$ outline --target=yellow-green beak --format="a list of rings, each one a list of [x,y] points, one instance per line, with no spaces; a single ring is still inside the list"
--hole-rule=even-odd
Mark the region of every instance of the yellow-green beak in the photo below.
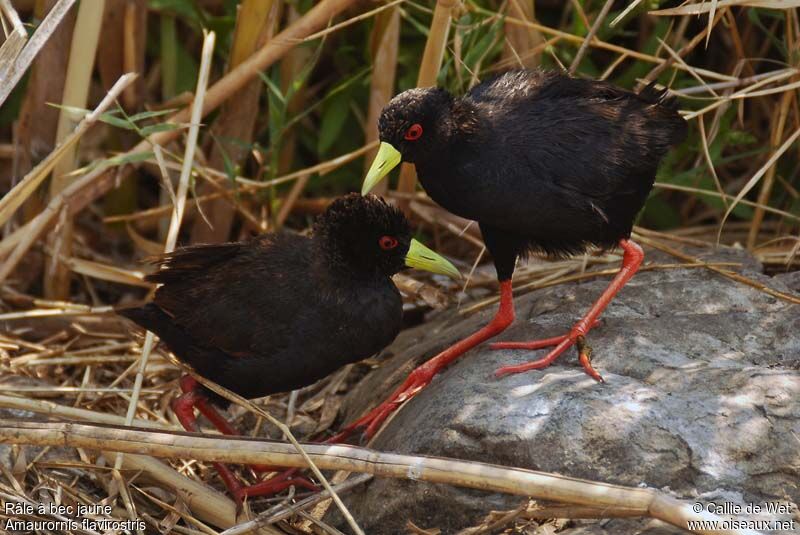
[[[415,239],[411,239],[409,250],[405,258],[405,262],[406,266],[445,275],[455,279],[461,279],[461,274],[453,264],[438,254]]]
[[[366,195],[395,167],[401,162],[401,153],[390,144],[386,142],[381,142],[378,152],[367,174],[362,187],[362,195]]]

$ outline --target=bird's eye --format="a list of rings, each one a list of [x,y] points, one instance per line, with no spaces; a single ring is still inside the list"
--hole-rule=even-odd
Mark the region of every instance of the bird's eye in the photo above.
[[[384,250],[390,250],[398,246],[398,240],[391,236],[382,236],[379,240],[379,246]]]
[[[416,141],[421,137],[423,133],[423,129],[421,125],[417,123],[408,128],[405,134],[404,139],[411,141]]]

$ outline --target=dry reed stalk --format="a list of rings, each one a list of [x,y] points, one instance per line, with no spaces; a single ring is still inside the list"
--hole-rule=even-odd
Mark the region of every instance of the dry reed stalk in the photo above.
[[[618,273],[618,268],[584,272],[570,275],[566,275],[567,272],[575,269],[575,267],[567,267],[555,272],[550,276],[546,276],[514,287],[514,294],[519,295],[535,290],[542,289],[567,283],[581,281],[601,277],[612,277]],[[709,268],[732,267],[742,265],[738,263],[705,263],[696,259],[693,263],[681,264],[649,264],[641,267],[638,272],[675,269]],[[499,296],[494,296],[477,302],[459,310],[459,314],[466,315],[476,312],[499,301]]]
[[[255,519],[239,524],[220,533],[219,535],[243,535],[251,532],[262,526],[269,525],[288,518],[297,513],[313,506],[322,501],[330,498],[331,494],[327,490],[323,490],[296,503],[284,505],[279,505],[260,514]],[[338,494],[342,494],[347,491],[355,487],[372,479],[372,476],[368,474],[360,474],[360,475],[341,483],[335,485],[333,488]]]
[[[758,182],[768,169],[772,168],[777,161],[800,136],[800,127],[792,134],[786,140],[780,147],[776,149],[767,161],[747,182],[741,189],[732,202],[726,211],[719,225],[718,240],[719,241],[725,222],[735,207],[743,198]]]
[[[308,182],[310,179],[310,175],[302,175],[296,180],[288,194],[282,199],[279,211],[275,219],[275,225],[279,227],[283,226],[283,225],[290,214],[296,202],[299,198]]]
[[[601,9],[601,10],[581,44],[579,49],[569,68],[569,73],[574,75],[590,45],[606,18],[613,4],[613,0],[607,0]]]
[[[79,7],[72,38],[61,105],[71,108],[86,108],[99,39],[105,4],[105,0],[82,3]],[[44,292],[47,298],[62,299],[69,297],[70,273],[67,267],[59,260],[59,256],[71,257],[73,226],[71,218],[65,214],[61,214],[65,216],[59,232],[53,233],[48,240],[53,252],[44,270]],[[78,145],[74,144],[66,148],[54,165],[50,185],[50,197],[56,197],[73,180],[69,175],[75,168],[77,163],[76,149]],[[60,142],[70,135],[74,128],[76,119],[70,109],[62,108],[60,112],[55,141]]]
[[[440,226],[457,237],[466,241],[479,249],[484,247],[483,241],[477,236],[471,234],[465,231],[465,224],[456,224],[454,220],[468,225],[469,221],[443,211],[440,207],[426,206],[416,201],[410,201],[409,208],[411,212],[424,221],[430,224]]]
[[[134,0],[125,2],[124,7],[123,40],[123,57],[122,68],[123,72],[145,72],[145,55],[147,31],[147,22],[148,8],[146,0]],[[127,109],[137,109],[144,98],[145,82],[143,77],[123,92],[123,103]]]
[[[100,0],[96,3],[83,3],[78,8],[78,14],[73,31],[61,105],[73,108],[86,108],[89,98],[89,87],[91,83],[105,4],[105,0]],[[72,252],[72,239],[73,227],[71,218],[61,212],[62,220],[57,231],[50,236],[48,240],[53,252],[44,269],[44,292],[47,297],[55,299],[64,299],[69,295],[70,277],[69,269],[59,259],[61,255],[68,257]],[[50,184],[50,197],[56,197],[73,179],[68,175],[75,169],[77,145],[70,145],[58,160],[53,168],[53,174]],[[59,142],[68,136],[75,126],[75,119],[70,109],[62,108],[59,114],[55,140]]]
[[[66,258],[62,256],[60,260],[67,268],[73,272],[97,279],[123,284],[142,287],[150,289],[154,288],[154,284],[144,281],[144,273],[137,270],[129,270],[120,267],[75,257]]]
[[[69,149],[74,146],[87,130],[98,121],[99,116],[109,108],[129,84],[135,79],[137,75],[130,73],[120,78],[109,91],[106,96],[92,112],[83,117],[71,134],[62,140],[55,150],[32,170],[10,191],[0,199],[0,225],[5,224],[19,207],[31,196],[45,179],[61,157]],[[0,276],[0,280],[5,277]]]
[[[686,4],[679,7],[649,11],[649,15],[662,16],[697,15],[708,13],[715,9],[739,6],[746,6],[787,10],[800,7],[800,0],[717,0],[712,2],[703,1],[699,3]]]
[[[762,283],[734,272],[722,269],[712,264],[708,264],[700,260],[657,241],[635,233],[636,240],[644,244],[664,252],[681,260],[695,264],[700,264],[705,268],[719,274],[728,279],[747,285],[791,304],[800,304],[800,298],[771,288]]]
[[[294,436],[288,426],[274,417],[269,413],[248,400],[201,376],[197,375],[189,368],[176,360],[175,364],[190,373],[196,381],[223,398],[249,410],[274,425],[282,434],[284,438],[290,442],[289,446],[298,454],[302,461],[302,468],[309,468],[319,481],[323,488],[331,494],[331,498],[349,525],[357,535],[365,534],[324,475]]]
[[[370,49],[372,60],[372,69],[365,137],[367,143],[378,141],[378,121],[382,110],[392,97],[394,93],[399,45],[400,25],[400,14],[398,5],[375,15],[374,25],[370,37]],[[382,181],[372,191],[377,195],[384,195],[388,189],[388,181]],[[365,157],[364,173],[366,173],[378,149],[374,149],[368,152]]]
[[[205,485],[190,479],[176,472],[169,466],[155,459],[130,452],[124,456],[123,469],[135,472],[144,472],[160,484],[176,490],[194,513],[202,520],[224,528],[234,525],[236,521],[236,506],[229,498]],[[125,417],[61,405],[47,401],[30,399],[0,394],[0,407],[34,412],[45,415],[111,425],[125,425]],[[175,427],[153,421],[136,419],[132,422],[138,427],[157,429],[178,429]],[[117,452],[109,451],[103,454],[108,460],[117,457]]]
[[[6,80],[13,69],[17,58],[27,42],[27,33],[23,24],[12,4],[9,0],[0,0],[0,20],[4,21],[3,28],[6,29],[5,22],[10,22],[11,26],[11,32],[4,35],[5,39],[0,48],[0,80]]]
[[[176,244],[183,216],[199,133],[202,110],[209,79],[216,37],[215,32],[209,32],[205,34],[201,56],[201,61],[195,93],[195,97],[191,110],[191,120],[186,143],[181,174],[179,179],[174,208],[164,249],[165,253],[173,252]],[[138,368],[135,378],[134,385],[126,416],[126,424],[130,425],[134,417],[147,364],[154,342],[154,334],[150,331],[146,332]],[[123,456],[119,455],[116,460],[114,470],[118,471],[122,466]]]
[[[377,147],[377,140],[351,152],[297,171],[292,172],[268,181],[257,181],[241,177],[235,177],[235,182],[240,185],[237,189],[229,191],[241,193],[262,189],[290,182],[304,176],[316,173],[323,175],[336,169],[363,155],[370,150]],[[172,206],[166,205],[130,214],[115,216],[110,216],[103,219],[105,223],[145,220],[153,218],[161,218],[171,213]],[[195,168],[200,176],[211,180],[215,177],[220,180],[228,180],[224,174],[214,169],[199,166]],[[7,238],[4,242],[0,242],[0,258],[9,251],[6,242],[16,243],[14,238]],[[197,199],[199,200],[222,197],[223,193],[213,193]],[[167,167],[172,168],[174,164],[167,163]],[[299,199],[296,204],[302,204],[303,199]],[[323,199],[323,204],[327,205],[327,201]],[[316,199],[309,202],[317,203]],[[187,209],[193,208],[190,204]]]
[[[629,14],[632,10],[636,8],[636,6],[640,4],[642,0],[632,0],[625,9],[622,10],[609,24],[610,27],[614,27]]]
[[[456,0],[437,0],[428,36],[421,61],[417,82],[417,87],[426,87],[435,86],[444,55],[451,21],[451,13],[456,4]],[[413,165],[404,162],[401,169],[397,191],[404,193],[410,193],[414,191],[416,183],[416,173]],[[409,208],[408,203],[402,200],[398,204],[402,210],[408,214]]]
[[[691,505],[653,489],[633,488],[594,482],[553,474],[484,463],[429,456],[416,456],[385,453],[358,447],[339,445],[304,444],[303,448],[317,465],[325,469],[367,473],[377,476],[400,478],[455,485],[487,491],[529,496],[538,499],[579,506],[624,508],[643,516],[655,518],[687,530],[687,522],[694,520],[722,520],[715,515],[693,513]],[[242,464],[264,464],[289,467],[305,467],[306,462],[292,445],[240,437],[214,438],[198,434],[124,428],[78,423],[29,422],[0,419],[0,443],[29,444],[43,446],[62,446],[96,449],[99,443],[109,450],[170,458],[192,458]],[[695,530],[694,533],[721,535],[758,535],[753,530]]]
[[[684,57],[690,53],[702,41],[706,34],[706,31],[710,31],[720,21],[727,10],[720,10],[713,18],[708,28],[704,31],[699,32],[687,43],[677,51],[677,56]],[[675,61],[674,57],[670,57],[655,67],[644,79],[641,83],[644,85],[658,78],[660,74],[673,65]]]
[[[755,246],[758,237],[765,212],[763,206],[768,204],[775,179],[775,175],[777,170],[777,166],[774,162],[768,169],[764,177],[757,200],[758,205],[755,210],[751,221],[751,225],[747,241],[747,248],[752,250]],[[787,91],[782,96],[780,107],[775,120],[776,126],[772,129],[770,143],[771,148],[775,151],[783,137],[785,127],[789,113],[791,103],[796,94],[794,91]]]
[[[62,99],[70,43],[75,20],[75,10],[69,12],[62,22],[52,33],[32,65],[19,115],[15,134],[19,149],[14,155],[18,166],[15,176],[25,176],[37,162],[53,150],[59,115],[59,110],[47,103],[58,102]],[[28,221],[42,210],[44,202],[39,196],[28,197],[23,206],[23,212],[20,221]],[[41,20],[56,3],[56,0],[38,0],[35,7],[34,16]],[[110,80],[106,87],[111,87],[123,73],[119,72],[117,76]],[[38,279],[38,272],[31,277]]]
[[[252,141],[256,120],[259,114],[259,101],[262,85],[261,80],[253,79],[234,94],[230,100],[221,106],[219,117],[215,121],[211,131],[216,140],[211,151],[209,166],[218,169],[224,168],[226,158],[234,166],[238,166],[246,156],[248,151],[246,146]],[[266,42],[273,32],[276,22],[274,14],[280,3],[273,0],[244,0],[238,8],[228,69],[232,70],[250,56]],[[191,234],[191,242],[196,243],[214,243],[224,241],[229,237],[234,215],[234,211],[229,203],[222,199],[202,204],[202,209],[209,222],[200,217],[195,220]],[[198,189],[199,194],[209,193],[211,185],[203,184]]]
[[[4,103],[10,93],[16,85],[40,50],[58,26],[76,0],[60,0],[49,12],[25,46],[16,57],[10,67],[0,66],[0,81],[0,106]]]
[[[516,26],[505,22],[504,27],[504,32],[506,39],[502,57],[505,64],[517,64],[521,67],[534,68],[540,64],[539,50],[545,40],[538,30]],[[533,0],[509,0],[505,8],[506,13],[518,18],[529,21],[535,20],[535,6]]]
[[[654,186],[661,189],[680,191],[718,197],[727,205],[727,202],[736,198],[732,195],[726,194],[721,194],[717,192],[703,189],[660,182],[656,182]],[[749,206],[762,208],[765,212],[772,213],[794,221],[800,221],[800,215],[793,214],[770,206],[742,199],[738,203]]]
[[[277,161],[273,160],[273,165],[277,165],[276,170],[270,169],[270,176],[283,175],[292,168],[298,147],[298,124],[289,118],[297,117],[306,110],[311,93],[307,85],[310,72],[306,72],[319,58],[318,54],[324,47],[324,42],[319,42],[316,53],[311,47],[296,47],[283,58],[278,68],[281,94],[289,99],[284,104],[283,116],[284,122],[279,140],[271,140],[273,147],[277,145],[278,150]],[[309,180],[302,176],[297,180],[304,181],[302,185],[294,184],[288,195],[281,200],[279,212],[273,223],[278,227],[282,226],[289,214],[293,211],[295,203],[300,199]],[[297,5],[287,5],[286,24],[292,23],[300,17]],[[270,192],[274,195],[275,189],[271,188]]]
[[[325,24],[330,19],[352,4],[356,0],[323,0],[315,6],[296,22],[277,35],[248,59],[209,88],[203,109],[203,115],[211,112],[261,71],[279,59],[298,42]],[[34,219],[14,232],[12,242],[7,238],[0,247],[0,255],[5,254],[13,247],[10,257],[0,269],[0,283],[5,279],[40,235],[51,226],[61,210],[65,208],[71,213],[79,212],[113,187],[120,176],[110,170],[98,169],[85,175],[71,184],[58,196],[50,201],[43,211]],[[146,152],[151,145],[164,145],[178,136],[180,132],[173,130],[151,135],[127,152],[124,156]],[[185,123],[189,118],[189,110],[183,110],[168,118],[169,123]],[[125,178],[133,166],[129,165],[122,168],[120,175]]]
[[[421,282],[401,273],[397,273],[392,278],[395,284],[402,293],[408,296],[420,298],[428,305],[436,309],[442,309],[446,308],[449,301],[444,293],[437,287]]]
[[[616,45],[595,38],[589,45],[590,46],[626,55],[631,58],[661,65],[671,60],[669,60]],[[509,16],[504,19],[509,23],[535,29],[545,34],[555,36],[567,41],[575,43],[583,43],[585,38],[555,29],[535,22],[527,21]],[[696,68],[696,71],[706,77],[727,82],[735,81],[735,78],[727,75],[705,69]],[[482,8],[472,6],[476,11],[486,13],[487,11]]]

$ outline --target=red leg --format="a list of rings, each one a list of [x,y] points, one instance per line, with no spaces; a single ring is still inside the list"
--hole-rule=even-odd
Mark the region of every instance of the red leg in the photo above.
[[[593,369],[590,360],[591,350],[585,343],[583,338],[597,322],[600,315],[615,296],[637,271],[643,259],[643,252],[640,246],[629,240],[622,240],[618,243],[623,250],[622,267],[607,288],[583,318],[577,323],[573,327],[567,335],[543,340],[525,343],[505,342],[492,344],[492,349],[537,349],[553,345],[557,346],[547,355],[541,359],[521,365],[502,367],[496,371],[496,376],[501,377],[505,375],[523,372],[534,369],[541,369],[550,365],[567,349],[577,343],[579,351],[579,360],[586,373],[599,382],[603,382],[602,376]]]
[[[199,398],[205,399],[197,390],[191,390],[181,395],[173,401],[172,407],[178,419],[186,430],[192,432],[199,432],[194,414],[194,410]],[[242,485],[231,470],[225,465],[214,461],[213,465],[220,475],[224,483],[233,496],[238,499],[242,489]]]
[[[412,372],[401,386],[383,403],[355,422],[346,427],[338,434],[325,442],[334,443],[345,441],[355,430],[366,427],[365,436],[371,438],[383,422],[400,404],[416,395],[426,386],[438,372],[472,348],[505,330],[514,321],[514,311],[511,280],[500,281],[501,298],[498,312],[490,323],[470,336],[458,342],[418,367]]]
[[[172,407],[179,420],[187,431],[199,432],[194,414],[195,406],[222,434],[234,436],[240,435],[198,389],[199,385],[195,379],[188,375],[184,375],[180,380],[180,386],[184,394],[174,400]],[[214,462],[213,464],[226,486],[234,497],[241,502],[245,496],[259,496],[275,494],[293,485],[315,491],[320,489],[306,478],[291,478],[299,470],[295,468],[285,471],[264,481],[248,486],[243,486],[228,467],[224,464]],[[253,470],[260,473],[280,471],[282,468],[263,465],[253,465]]]
[[[197,396],[194,406],[223,434],[233,436],[239,435],[238,431],[222,416],[214,406],[210,404],[205,396]],[[191,392],[197,390],[200,385],[191,375],[183,375],[179,382],[181,390],[185,393]]]

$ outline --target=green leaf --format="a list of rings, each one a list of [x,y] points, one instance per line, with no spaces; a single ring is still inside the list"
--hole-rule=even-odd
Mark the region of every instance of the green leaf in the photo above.
[[[185,20],[191,21],[197,28],[203,28],[205,16],[198,8],[194,0],[149,0],[148,4],[150,9],[156,11],[163,11],[176,14]]]
[[[177,95],[183,92],[195,92],[197,79],[199,68],[198,64],[193,55],[187,51],[183,43],[179,40],[176,47],[177,61],[176,84],[175,90]]]
[[[172,109],[168,109],[156,111],[147,111],[138,113],[128,117],[130,121],[134,122],[170,114],[178,110],[174,108]]]
[[[137,163],[151,159],[155,156],[152,151],[144,151],[131,154],[123,154],[110,158],[93,162],[88,167],[90,170],[98,167],[109,167]]]
[[[349,109],[350,97],[349,92],[337,92],[326,104],[324,108],[320,127],[318,145],[318,154],[321,156],[326,154],[333,145],[337,138],[341,133],[350,111]]]
[[[175,130],[183,127],[181,125],[173,123],[158,123],[153,125],[147,126],[140,129],[140,134],[145,137],[146,137],[154,133]]]
[[[113,126],[124,129],[129,130],[137,130],[137,127],[132,121],[120,118],[107,113],[103,113],[97,118],[101,121]]]

